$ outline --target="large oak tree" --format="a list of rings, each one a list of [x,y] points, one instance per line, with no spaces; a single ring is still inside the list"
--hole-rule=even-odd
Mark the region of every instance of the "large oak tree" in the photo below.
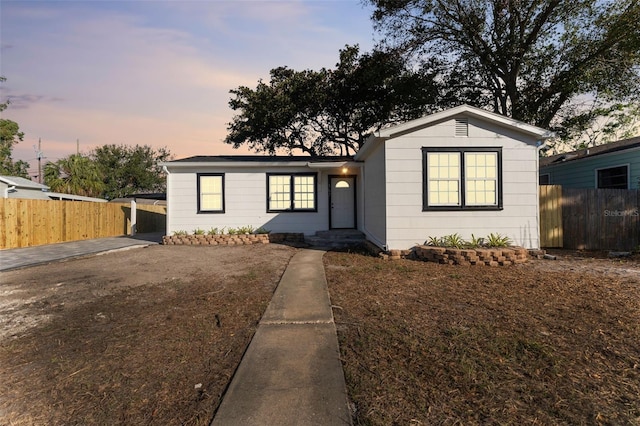
[[[629,119],[629,114],[637,114],[640,95],[640,3],[636,0],[370,0],[376,8],[373,18],[378,30],[386,36],[384,45],[402,50],[407,58],[431,63],[435,56],[442,61],[441,77],[447,89],[440,100],[440,104],[467,102],[541,127],[554,129],[568,139],[591,127],[597,119],[615,114],[624,121]]]
[[[243,86],[230,91],[234,96],[228,104],[237,113],[228,127],[229,132],[225,142],[235,147],[246,146],[255,151],[273,154],[279,151],[291,153],[297,150],[311,155],[334,154],[351,154],[358,151],[372,132],[387,124],[415,118],[427,112],[433,107],[438,91],[432,75],[426,71],[416,71],[408,67],[402,56],[391,50],[385,52],[379,51],[361,54],[357,46],[346,46],[340,53],[340,60],[333,69],[295,71],[286,67],[271,69],[269,82],[259,81],[255,89]]]

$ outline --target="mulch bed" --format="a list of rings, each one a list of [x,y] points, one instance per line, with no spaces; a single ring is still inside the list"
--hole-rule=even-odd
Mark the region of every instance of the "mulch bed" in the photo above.
[[[608,260],[605,253],[554,251],[565,259],[561,262],[535,260],[526,264],[499,268],[480,268],[437,264],[406,260],[386,261],[356,253],[327,253],[325,262],[349,393],[354,409],[354,421],[356,425],[424,424],[640,424],[640,256],[622,260]],[[621,273],[608,273],[621,265]],[[595,264],[598,272],[589,272]]]

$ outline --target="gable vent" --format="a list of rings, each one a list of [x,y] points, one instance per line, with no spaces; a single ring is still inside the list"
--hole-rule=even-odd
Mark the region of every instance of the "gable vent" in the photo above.
[[[458,118],[460,119],[455,119],[455,136],[462,137],[468,137],[468,119],[464,118]]]

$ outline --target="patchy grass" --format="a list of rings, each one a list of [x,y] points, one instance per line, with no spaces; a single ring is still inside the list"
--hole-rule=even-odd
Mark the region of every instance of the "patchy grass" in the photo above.
[[[511,267],[464,267],[412,261],[386,261],[356,253],[328,253],[324,259],[336,321],[349,395],[356,408],[355,425],[424,424],[617,424],[640,425],[640,271],[638,258],[624,263],[602,259],[583,259],[579,262],[551,263],[542,260]],[[592,262],[601,262],[597,273],[590,272]],[[568,265],[585,265],[571,272]],[[621,264],[625,273],[612,273]]]
[[[208,425],[224,391],[294,250],[285,246],[262,245],[238,248],[161,246],[99,256],[2,274],[0,313],[11,321],[2,323],[4,329],[31,319],[30,326],[0,340],[0,423],[14,425],[123,424],[168,425]]]

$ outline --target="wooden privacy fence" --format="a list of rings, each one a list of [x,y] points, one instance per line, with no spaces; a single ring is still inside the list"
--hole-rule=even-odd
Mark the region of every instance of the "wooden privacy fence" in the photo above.
[[[541,185],[539,189],[540,219],[540,243],[541,247],[563,247],[562,205],[562,187],[554,185]]]
[[[592,250],[636,250],[640,245],[640,190],[606,189],[588,189],[566,188],[554,186],[540,186],[541,247],[561,247],[569,249]]]
[[[50,200],[12,199],[0,199],[0,248],[10,248],[25,247],[69,241],[125,235],[131,233],[131,205],[127,203],[100,203]],[[164,232],[166,225],[166,206],[137,204],[137,233],[152,232]]]

